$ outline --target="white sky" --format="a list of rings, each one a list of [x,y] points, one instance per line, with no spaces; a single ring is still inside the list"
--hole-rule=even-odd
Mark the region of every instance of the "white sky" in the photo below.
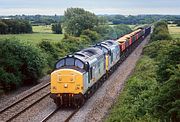
[[[118,14],[127,15],[148,14],[165,14],[176,15],[180,15],[180,0],[129,0],[0,0],[0,15],[15,15],[19,14],[32,15],[38,14],[47,15],[55,15],[55,14],[59,15],[63,15],[65,10],[70,7],[78,7],[83,8],[92,12],[96,14]]]

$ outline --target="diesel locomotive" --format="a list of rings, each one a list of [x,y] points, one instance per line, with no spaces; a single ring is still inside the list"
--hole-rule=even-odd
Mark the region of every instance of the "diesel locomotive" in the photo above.
[[[107,40],[97,44],[93,46],[82,50],[71,55],[68,55],[57,62],[55,66],[55,70],[51,73],[51,93],[50,97],[54,100],[55,104],[60,107],[69,106],[73,106],[78,107],[83,105],[84,103],[103,83],[113,72],[123,60],[125,60],[128,55],[137,47],[139,43],[145,39],[150,33],[151,32],[151,28],[149,25],[148,27],[140,28],[128,34],[121,37],[116,40]]]

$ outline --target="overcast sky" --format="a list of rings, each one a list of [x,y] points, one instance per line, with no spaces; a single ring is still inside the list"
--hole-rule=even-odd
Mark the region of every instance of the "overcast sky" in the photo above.
[[[57,14],[58,15],[63,15],[65,10],[70,7],[78,7],[83,8],[92,12],[96,14],[117,14],[128,15],[149,14],[165,14],[176,15],[180,15],[180,0],[0,0],[0,15],[22,15],[20,14],[31,15],[39,14],[46,15],[53,15]]]

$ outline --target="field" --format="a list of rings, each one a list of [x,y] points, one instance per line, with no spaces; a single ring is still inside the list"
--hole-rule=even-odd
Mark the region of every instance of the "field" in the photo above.
[[[169,31],[172,37],[175,38],[180,38],[180,27],[178,27],[174,24],[170,24],[172,25],[168,25]]]
[[[33,26],[33,32],[36,33],[52,33],[51,26],[52,25],[47,25],[45,26]]]
[[[49,26],[33,26],[33,33],[31,34],[12,34],[2,35],[1,34],[0,39],[12,38],[16,38],[20,40],[29,42],[35,44],[36,44],[43,40],[55,41],[59,41],[63,38],[63,34],[53,34],[51,30],[51,26],[47,25]]]

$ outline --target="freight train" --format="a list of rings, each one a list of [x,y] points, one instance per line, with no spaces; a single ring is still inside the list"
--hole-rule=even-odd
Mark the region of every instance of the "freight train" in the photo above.
[[[55,68],[53,72],[51,74],[51,93],[50,97],[54,100],[55,104],[60,107],[69,106],[79,107],[82,106],[87,99],[92,96],[92,95],[103,83],[115,70],[123,60],[127,59],[126,58],[139,44],[142,41],[149,35],[151,31],[151,27],[149,25],[148,27],[140,28],[128,34],[121,37],[116,40],[107,40],[97,44],[93,46],[82,50],[71,55],[67,55],[67,56],[61,59],[55,64]]]

